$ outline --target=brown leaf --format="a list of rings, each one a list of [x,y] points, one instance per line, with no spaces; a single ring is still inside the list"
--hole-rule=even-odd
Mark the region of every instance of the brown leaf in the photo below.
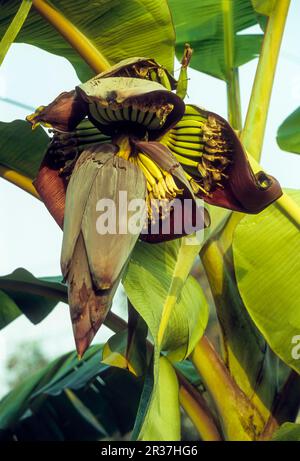
[[[282,195],[282,191],[279,182],[272,176],[267,174],[262,171],[254,174],[250,165],[245,151],[238,137],[227,121],[216,114],[209,112],[207,114],[213,116],[224,124],[223,132],[225,137],[232,146],[232,154],[233,162],[228,171],[228,179],[224,181],[224,189],[217,189],[213,192],[211,197],[203,197],[205,201],[211,204],[247,213],[259,213]]]
[[[54,128],[58,130],[67,131],[72,131],[87,114],[87,109],[86,105],[82,99],[77,94],[74,89],[73,91],[61,93],[53,102],[46,106],[42,106],[37,109],[35,113],[26,117],[26,120],[32,124],[33,128],[40,123]]]
[[[33,183],[36,189],[48,210],[59,226],[63,228],[64,213],[67,184],[64,178],[59,175],[59,169],[53,167],[49,161],[49,155],[46,154],[44,158],[36,178]]]

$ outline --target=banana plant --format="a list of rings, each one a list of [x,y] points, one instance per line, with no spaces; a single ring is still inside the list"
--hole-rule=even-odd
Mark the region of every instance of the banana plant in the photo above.
[[[91,392],[87,401],[78,389],[89,379],[106,375],[114,397],[115,381],[123,377],[134,393],[123,429],[113,426],[120,434],[130,430],[133,440],[181,440],[179,404],[191,420],[201,440],[270,440],[281,423],[294,423],[299,405],[299,364],[289,354],[291,337],[296,337],[300,323],[296,282],[300,267],[293,257],[293,244],[299,240],[300,212],[297,193],[282,190],[277,180],[258,166],[280,45],[290,0],[257,2],[221,0],[185,1],[123,1],[118,12],[113,2],[109,5],[63,0],[2,2],[0,60],[4,59],[13,41],[22,41],[52,52],[56,50],[69,59],[83,83],[59,95],[48,106],[41,105],[25,120],[1,125],[0,175],[42,201],[63,232],[61,259],[62,279],[37,278],[22,269],[0,279],[1,323],[2,328],[22,313],[38,323],[60,300],[69,304],[77,355],[94,366],[80,366],[80,383],[75,384],[77,362],[70,356],[73,369],[55,372],[56,365],[27,380],[24,396],[17,401],[13,390],[0,404],[0,411],[4,416],[0,434],[2,438],[31,439],[38,418],[48,418],[54,428],[38,437],[70,440],[70,434],[60,429],[60,420],[51,420],[51,409],[57,405],[72,419],[73,415],[86,421],[82,435],[86,439],[111,436],[112,430],[102,408],[110,408],[110,400]],[[186,104],[189,65],[225,81],[228,99],[228,120],[195,104]],[[244,128],[241,115],[238,67],[260,54]],[[128,300],[128,324],[109,311],[120,282],[124,287]],[[97,355],[91,343],[103,322],[115,333]],[[216,309],[220,333],[221,350],[213,343],[208,331],[209,305]],[[259,22],[265,26],[262,34],[242,35],[237,33]],[[182,58],[178,81],[174,77],[174,53]],[[282,264],[274,270],[274,255],[280,248]],[[288,323],[283,324],[286,303],[290,303]],[[274,438],[287,437],[285,424]],[[202,285],[191,275],[196,269],[201,276]],[[32,415],[25,425],[22,421],[28,410]],[[22,134],[23,144],[16,142],[16,133]],[[268,306],[275,310],[271,322]],[[282,230],[292,238],[287,243]],[[298,431],[292,424],[291,437]],[[79,430],[72,439],[82,437]],[[50,395],[61,395],[56,401]]]

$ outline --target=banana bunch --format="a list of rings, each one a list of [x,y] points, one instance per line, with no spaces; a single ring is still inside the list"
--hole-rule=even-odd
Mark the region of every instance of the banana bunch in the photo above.
[[[161,138],[160,142],[167,146],[181,164],[185,166],[186,176],[190,183],[195,194],[200,192],[207,196],[217,187],[222,188],[224,187],[222,183],[228,176],[225,171],[232,162],[230,153],[231,153],[230,147],[222,135],[222,122],[214,118],[211,114],[204,116],[200,109],[192,106],[187,105],[184,116],[170,131]]]
[[[186,112],[181,121],[164,136],[161,141],[163,143],[176,155],[178,161],[184,165],[196,167],[198,162],[196,162],[202,154],[204,150],[203,139],[203,127],[206,121],[204,118],[199,115],[196,120],[188,118],[190,115]]]
[[[122,108],[114,108],[104,107],[94,101],[89,106],[90,113],[94,119],[98,120],[103,125],[109,125],[113,122],[130,122],[137,123],[146,127],[150,130],[155,130],[163,126],[168,115],[173,109],[173,104],[166,104],[159,113],[155,109],[155,107],[149,107],[125,106]]]
[[[155,220],[153,209],[158,213],[162,219],[169,213],[172,199],[183,193],[183,189],[179,189],[176,184],[172,175],[168,172],[162,169],[147,155],[139,152],[136,156],[130,156],[129,161],[131,162],[141,169],[145,177],[146,181],[148,194],[147,195],[148,215],[150,220]]]

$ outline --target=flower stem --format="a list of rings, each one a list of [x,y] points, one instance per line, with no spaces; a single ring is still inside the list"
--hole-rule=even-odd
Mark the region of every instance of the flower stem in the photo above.
[[[235,35],[234,28],[234,17],[233,13],[234,3],[232,0],[222,0],[224,35],[224,55],[226,71],[227,96],[228,114],[229,123],[236,130],[241,130],[242,128],[241,103],[239,81],[239,71],[234,65],[235,46],[234,35]]]
[[[7,29],[0,43],[0,67],[11,45],[15,40],[27,17],[32,5],[32,0],[23,0],[14,18]]]
[[[54,8],[44,0],[32,0],[33,5],[40,15],[44,17],[62,36],[78,53],[96,73],[100,73],[106,70],[111,66],[103,55],[81,31],[77,29],[75,25],[70,22],[64,15]]]
[[[38,192],[37,192],[32,183],[32,179],[22,174],[8,168],[4,166],[0,165],[0,176],[25,191],[29,193],[36,198],[40,199]]]
[[[179,400],[182,407],[193,423],[203,441],[221,441],[222,439],[210,410],[206,402],[200,393],[195,389],[193,385],[186,380],[183,375],[179,374],[176,371],[179,383]]]
[[[276,2],[273,10],[269,18],[257,69],[247,114],[244,128],[241,136],[241,140],[246,150],[258,161],[260,160],[267,118],[273,84],[279,52],[290,2],[290,0],[281,0]]]
[[[264,427],[264,420],[259,412],[237,385],[230,375],[228,370],[207,338],[204,335],[194,350],[191,357],[208,391],[212,397],[222,421],[223,431],[226,439],[245,441],[256,440]]]

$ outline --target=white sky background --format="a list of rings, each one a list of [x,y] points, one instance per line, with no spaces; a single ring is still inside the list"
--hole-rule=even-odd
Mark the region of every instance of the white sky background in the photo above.
[[[0,178],[0,210],[1,214],[0,237],[0,275],[5,275],[20,267],[24,267],[36,276],[59,275],[61,270],[59,264],[62,233],[42,203]],[[262,162],[265,169],[279,180],[283,187],[300,188],[300,157],[280,151],[276,143],[276,133],[279,126],[286,117],[300,105],[300,51],[297,46],[300,42],[299,20],[300,16],[300,0],[292,0],[274,87],[265,140]],[[27,45],[17,44],[12,46],[0,70],[0,97],[10,98],[32,107],[49,104],[61,91],[71,90],[79,81],[72,66],[64,59]],[[3,369],[7,356],[17,345],[25,340],[38,340],[45,352],[53,358],[74,348],[71,324],[67,307],[61,303],[45,320],[35,327],[23,315],[0,332],[0,397],[7,391]],[[223,82],[190,69],[189,96],[187,101],[199,105],[226,117],[226,90]],[[243,116],[245,116],[257,62],[255,60],[240,68],[240,74]],[[31,112],[0,101],[0,120],[8,122],[18,118],[23,119]],[[103,326],[95,342],[105,341],[109,336],[110,331]],[[253,33],[257,32],[258,28],[252,28]]]

